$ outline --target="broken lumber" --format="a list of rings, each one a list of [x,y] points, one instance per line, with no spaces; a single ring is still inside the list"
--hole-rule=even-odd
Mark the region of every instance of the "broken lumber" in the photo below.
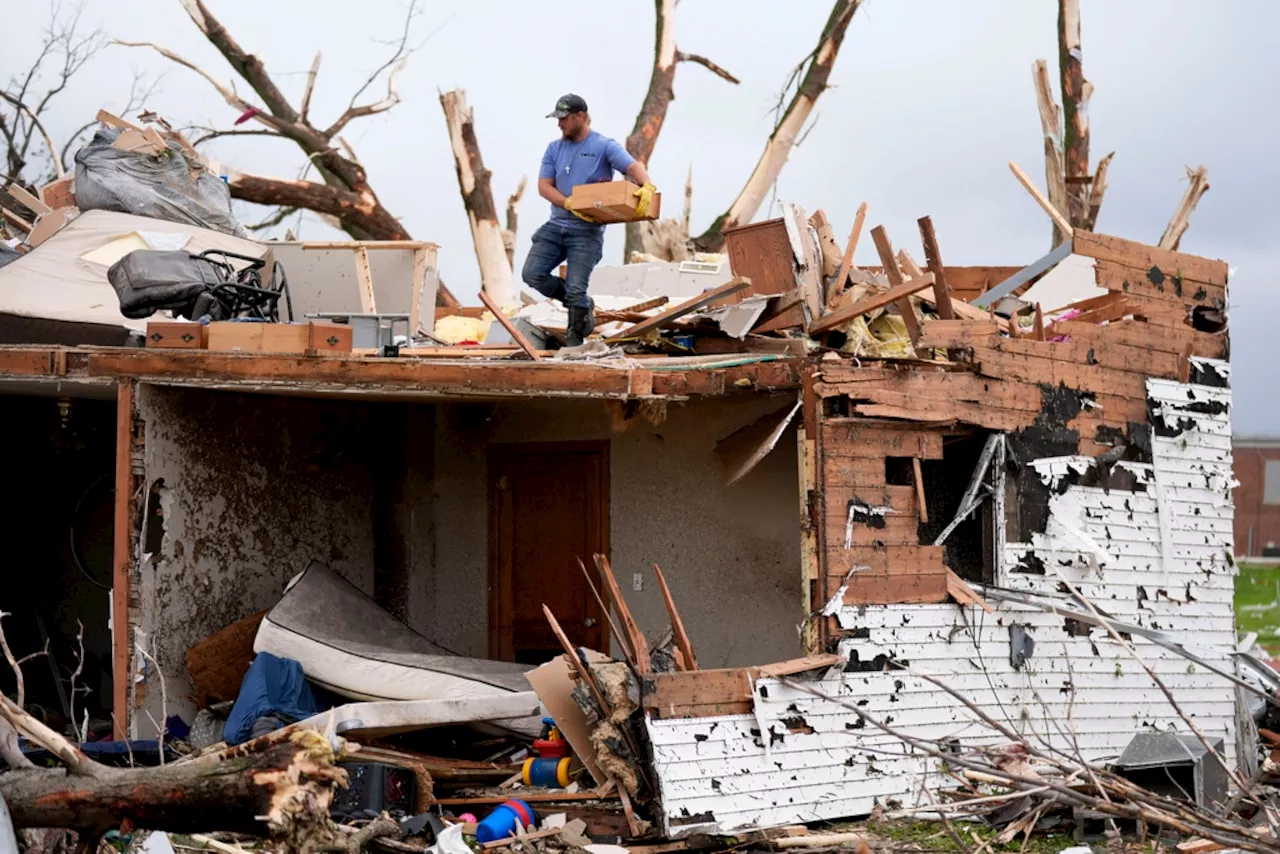
[[[883,226],[878,226],[872,230],[872,238],[880,255],[885,274],[891,286],[903,285],[903,277],[894,255],[891,243]],[[895,301],[913,346],[919,338],[919,326],[908,295],[904,294]]]
[[[994,614],[993,608],[979,595],[972,588],[969,584],[957,575],[954,571],[947,569],[947,590],[949,595],[962,605],[977,605],[983,608],[988,614]]]
[[[929,273],[917,278],[910,279],[884,292],[872,295],[852,305],[828,314],[811,324],[809,332],[813,334],[827,330],[846,322],[862,314],[886,306],[931,286],[935,280],[933,274]]]
[[[482,289],[478,294],[479,298],[522,350],[534,361],[541,361],[542,357],[539,352],[519,329]]]
[[[671,593],[659,565],[655,563],[653,566],[667,610],[673,633],[678,647],[683,657],[683,666],[678,669],[693,671],[699,670],[697,664],[692,645],[676,607]]]
[[[1073,229],[1066,217],[1051,204],[1034,184],[1024,171],[1014,161],[1009,161],[1008,165],[1016,178],[1051,219],[1065,239],[1070,239],[1073,235]]]
[[[639,676],[651,672],[650,656],[646,639],[636,623],[623,597],[607,557],[602,554],[595,554],[594,559],[602,581],[607,588],[614,608],[617,612],[628,641],[628,645],[632,654],[632,665]]]
[[[677,305],[605,339],[608,342],[641,337],[666,325],[670,322],[716,302],[728,296],[748,288],[752,282],[749,278],[739,276],[724,284]]]

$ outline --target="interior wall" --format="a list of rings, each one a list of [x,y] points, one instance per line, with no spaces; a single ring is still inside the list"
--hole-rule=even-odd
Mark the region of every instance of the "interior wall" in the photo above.
[[[163,534],[158,549],[142,558],[138,641],[151,651],[167,679],[168,712],[192,720],[185,655],[192,645],[244,616],[270,607],[282,593],[286,582],[314,559],[322,560],[369,594],[373,588],[370,452],[379,440],[378,423],[370,406],[341,402],[143,385],[139,393],[139,414],[145,423],[145,474],[153,496],[147,516],[154,519],[157,502]],[[134,662],[146,708],[160,720],[158,678],[143,659]],[[145,713],[133,716],[135,725],[150,722]]]
[[[727,486],[714,446],[718,440],[765,415],[795,402],[791,395],[669,404],[664,421],[656,425],[638,417],[623,432],[613,432],[609,410],[604,402],[549,400],[504,404],[465,404],[440,406],[437,419],[435,499],[438,538],[435,571],[427,583],[414,585],[414,613],[428,625],[433,639],[460,653],[483,656],[488,652],[488,571],[487,448],[490,443],[610,440],[610,558],[628,603],[645,633],[655,640],[667,626],[666,612],[651,566],[661,565],[703,668],[756,664],[802,655],[796,627],[803,617],[800,606],[798,478],[794,429],[789,429],[759,466],[734,486]]]
[[[48,721],[60,732],[73,695],[66,677],[76,669],[82,626],[84,661],[76,681],[74,718],[81,725],[86,707],[94,720],[109,726],[112,696],[111,685],[110,587],[112,575],[113,512],[112,507],[115,435],[115,400],[4,395],[0,400],[0,446],[7,450],[4,466],[9,498],[0,520],[0,539],[5,545],[6,582],[0,600],[5,637],[16,658],[32,657],[23,664],[26,705],[49,711]],[[15,697],[17,684],[8,666],[0,669],[0,691]],[[48,656],[37,655],[48,643]],[[61,672],[61,686],[53,673]]]
[[[768,662],[802,654],[796,626],[802,620],[795,430],[791,429],[757,468],[730,488],[714,449],[717,441],[762,416],[793,404],[791,395],[671,404],[657,426],[640,417],[615,434],[608,407],[601,401],[540,400],[507,403],[395,404],[310,399],[143,385],[139,397],[139,416],[144,422],[150,529],[140,571],[138,639],[154,655],[168,682],[168,711],[192,720],[185,656],[190,646],[246,615],[271,607],[289,579],[314,558],[326,562],[422,634],[460,654],[484,657],[488,649],[488,446],[492,443],[610,440],[610,537],[613,566],[641,628],[655,640],[667,627],[667,615],[651,567],[661,564],[704,668]],[[160,720],[159,680],[144,658],[134,661],[140,703]],[[135,730],[149,731],[146,712],[134,715]]]

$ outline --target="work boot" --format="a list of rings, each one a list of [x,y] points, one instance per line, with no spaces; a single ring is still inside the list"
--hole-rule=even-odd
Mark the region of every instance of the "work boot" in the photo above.
[[[591,310],[577,307],[569,307],[565,341],[566,347],[574,347],[582,345],[587,337],[593,331],[594,326],[591,322]]]

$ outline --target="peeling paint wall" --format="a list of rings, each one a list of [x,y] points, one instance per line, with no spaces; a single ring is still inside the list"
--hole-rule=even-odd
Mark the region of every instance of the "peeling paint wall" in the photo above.
[[[918,737],[990,743],[1003,741],[957,701],[924,679],[884,668],[891,661],[940,678],[1010,729],[1064,747],[1069,708],[1083,756],[1091,761],[1118,754],[1138,730],[1187,728],[1138,663],[1100,628],[1074,628],[1063,618],[1025,605],[996,604],[993,616],[976,607],[941,604],[833,606],[845,636],[839,647],[850,661],[843,672],[829,673],[813,686],[835,700],[823,700],[763,679],[753,715],[648,721],[669,833],[717,825],[721,830],[867,814],[877,802],[924,803],[924,787],[945,786],[935,763],[857,717],[840,702],[856,704],[866,715]],[[1230,416],[1226,363],[1196,359],[1197,377],[1225,387],[1147,380],[1153,431],[1150,463],[1120,463],[1134,475],[1130,489],[1081,486],[1073,481],[1099,463],[1087,458],[1044,460],[1035,469],[1054,487],[1046,529],[1025,543],[1007,542],[996,585],[1052,594],[1067,580],[1115,619],[1187,637],[1190,633],[1208,661],[1234,673],[1226,651],[1234,646]],[[1208,737],[1223,739],[1226,756],[1234,756],[1235,694],[1230,682],[1135,635],[1133,643]],[[1021,625],[1036,643],[1029,661],[1017,667],[1011,660],[1011,628]]]
[[[139,399],[140,416],[146,423],[146,482],[155,489],[163,516],[159,549],[144,556],[140,570],[141,619],[134,635],[154,656],[165,675],[169,714],[180,714],[190,723],[194,714],[185,662],[186,651],[195,643],[250,613],[268,608],[278,599],[287,580],[313,559],[321,559],[367,592],[372,592],[370,485],[366,451],[377,438],[377,425],[368,407],[337,402],[143,385]],[[140,710],[133,715],[134,731],[142,735],[154,730],[147,713],[161,721],[161,688],[153,667],[140,657],[134,663]]]

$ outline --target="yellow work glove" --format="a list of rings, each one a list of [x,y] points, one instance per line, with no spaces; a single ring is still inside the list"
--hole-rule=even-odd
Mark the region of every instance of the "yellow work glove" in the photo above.
[[[591,223],[595,222],[593,219],[577,210],[570,207],[570,203],[571,197],[566,197],[563,204],[563,207],[578,218],[586,222]]]
[[[649,210],[656,188],[652,183],[646,183],[634,193],[638,200],[636,207],[637,216],[644,217],[648,216]]]

